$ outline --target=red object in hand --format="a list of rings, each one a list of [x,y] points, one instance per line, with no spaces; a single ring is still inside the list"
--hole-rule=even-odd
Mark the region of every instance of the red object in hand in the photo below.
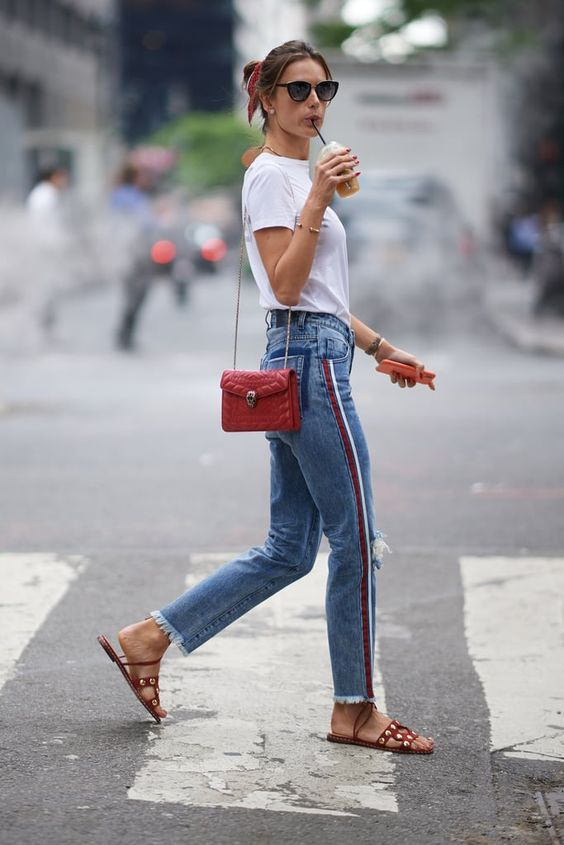
[[[428,385],[432,389],[434,389],[433,379],[437,376],[433,371],[423,370],[419,375],[414,366],[394,361],[390,359],[384,359],[376,368],[376,370],[388,375],[395,374],[412,380],[416,382]]]

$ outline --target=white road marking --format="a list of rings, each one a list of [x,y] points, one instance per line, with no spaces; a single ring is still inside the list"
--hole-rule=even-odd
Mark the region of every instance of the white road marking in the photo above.
[[[462,557],[460,563],[465,592],[465,624],[469,651],[483,685],[491,717],[491,750],[502,751],[506,756],[531,759],[564,758],[564,558],[550,558]]]
[[[84,560],[76,556],[61,558],[52,554],[1,553],[0,558],[0,638],[2,645],[0,652],[0,690],[14,674],[16,664],[24,650],[52,610],[65,594],[70,584],[84,568]]]
[[[187,658],[180,657],[165,664],[162,679],[164,705],[180,718],[168,717],[163,726],[155,729],[144,767],[139,771],[129,794],[130,799],[213,807],[240,807],[276,811],[350,816],[363,809],[399,812],[393,788],[395,771],[392,755],[359,747],[335,745],[325,741],[332,704],[331,679],[323,608],[327,555],[320,555],[312,573],[262,604]],[[379,676],[376,680],[376,694],[380,709],[385,709],[384,694]],[[212,558],[218,565],[229,557],[216,555]],[[208,555],[192,560],[210,562]]]

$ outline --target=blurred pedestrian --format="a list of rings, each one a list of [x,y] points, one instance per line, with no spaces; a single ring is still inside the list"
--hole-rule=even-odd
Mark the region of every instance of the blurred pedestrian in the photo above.
[[[25,203],[30,225],[29,229],[30,241],[28,247],[33,265],[31,299],[35,319],[45,333],[51,333],[55,324],[57,299],[67,287],[67,262],[71,240],[68,215],[66,209],[65,196],[69,182],[69,175],[67,169],[59,165],[53,165],[40,171],[36,184],[29,193]]]
[[[26,202],[26,206],[32,218],[43,223],[51,223],[55,220],[61,222],[63,217],[63,195],[68,186],[69,177],[66,169],[60,166],[52,166],[41,171],[37,182],[28,195]]]
[[[267,346],[262,365],[266,370],[282,367],[288,320],[291,332],[288,363],[299,375],[302,420],[299,432],[268,432],[271,457],[271,525],[265,544],[240,555],[144,621],[123,628],[117,635],[125,657],[120,659],[104,636],[98,639],[156,721],[167,715],[159,700],[158,676],[160,661],[172,641],[189,654],[257,604],[304,575],[313,567],[323,531],[331,546],[326,601],[327,621],[335,700],[328,740],[405,753],[432,753],[434,742],[418,735],[376,709],[374,690],[375,577],[386,543],[375,525],[368,449],[350,392],[349,375],[355,345],[378,361],[388,358],[424,369],[415,356],[398,349],[350,313],[345,232],[335,212],[329,207],[337,186],[349,180],[359,161],[349,149],[338,148],[314,168],[313,182],[309,174],[309,146],[337,89],[324,58],[307,43],[292,40],[272,50],[263,61],[248,62],[244,70],[244,83],[249,96],[249,122],[257,108],[262,116],[265,142],[248,168],[243,185],[243,214],[249,258],[263,308],[268,312]],[[415,382],[393,374],[392,381],[411,388]]]
[[[512,217],[509,223],[508,240],[509,252],[520,267],[524,278],[529,276],[539,239],[539,219],[536,213],[527,212],[523,210]]]
[[[142,171],[132,164],[126,163],[119,173],[116,184],[109,198],[109,207],[118,224],[118,231],[114,232],[114,236],[121,248],[129,251],[130,259],[123,286],[123,301],[116,338],[117,346],[124,350],[134,349],[135,334],[142,308],[147,299],[153,280],[155,270],[151,255],[151,247],[158,225],[151,201],[147,193]]]
[[[534,304],[534,314],[539,315],[547,315],[564,316],[564,227],[560,204],[557,200],[552,198],[545,201],[539,214],[540,228],[538,243],[536,248],[533,271],[537,287],[537,294]]]

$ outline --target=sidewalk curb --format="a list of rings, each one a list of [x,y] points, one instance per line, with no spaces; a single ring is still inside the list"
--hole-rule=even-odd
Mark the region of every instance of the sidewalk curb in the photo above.
[[[534,295],[534,289],[530,283],[522,280],[506,280],[497,282],[490,282],[484,290],[483,303],[487,318],[500,335],[521,351],[555,357],[564,357],[564,320],[553,317],[533,317],[532,306]]]

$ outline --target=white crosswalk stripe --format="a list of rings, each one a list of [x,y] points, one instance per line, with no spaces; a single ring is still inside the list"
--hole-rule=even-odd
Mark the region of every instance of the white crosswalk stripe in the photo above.
[[[394,812],[399,810],[393,789],[395,763],[391,755],[357,747],[335,746],[325,741],[331,707],[330,672],[323,605],[327,555],[320,555],[313,572],[254,610],[190,656],[168,662],[166,671],[167,705],[174,711],[190,708],[191,716],[155,729],[146,760],[128,794],[131,799],[156,802],[171,802],[195,806],[240,807],[289,812],[346,815],[365,809]],[[382,709],[386,706],[379,677],[375,693]],[[206,562],[220,563],[229,558],[206,555]]]
[[[18,660],[26,647],[53,609],[65,594],[71,583],[84,569],[85,561],[78,556],[61,557],[52,554],[32,553],[1,553],[0,558],[0,632],[2,644],[0,651],[0,690],[13,674]]]
[[[237,807],[312,814],[353,815],[366,809],[397,813],[394,756],[354,747],[332,745],[324,740],[331,704],[330,670],[322,601],[326,571],[326,555],[320,555],[313,572],[246,615],[188,658],[172,655],[163,672],[165,703],[173,715],[152,731],[146,756],[128,795],[133,800],[211,807]],[[459,558],[464,595],[464,618],[468,650],[481,681],[491,716],[491,749],[515,758],[545,760],[564,759],[564,558],[465,557]],[[84,571],[87,561],[76,555],[0,553],[0,690],[14,674],[20,656],[77,577]],[[210,554],[193,556],[194,571],[213,568],[231,556]],[[385,695],[379,675],[375,690],[380,709],[385,709]],[[188,576],[187,587],[197,578]]]
[[[465,595],[465,625],[469,651],[483,685],[491,720],[491,748],[512,757],[545,760],[549,758],[564,759],[564,558],[462,557],[460,562]]]

